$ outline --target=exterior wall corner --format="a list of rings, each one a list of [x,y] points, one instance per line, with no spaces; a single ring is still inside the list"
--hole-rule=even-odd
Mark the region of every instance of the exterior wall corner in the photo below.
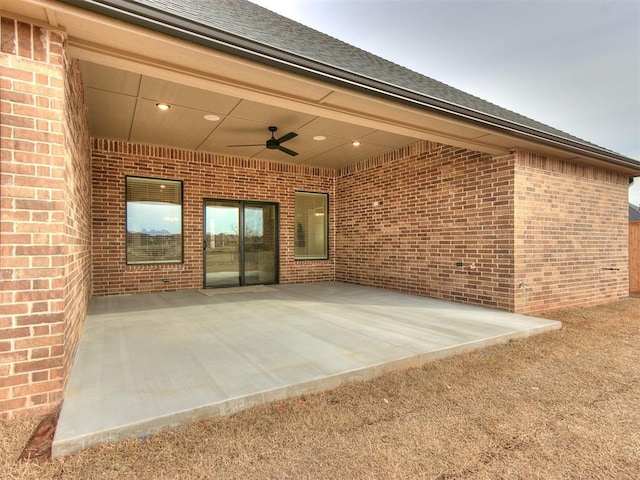
[[[2,116],[1,169],[1,206],[2,248],[0,326],[0,415],[25,411],[49,411],[60,402],[69,362],[74,354],[68,347],[68,327],[71,317],[78,327],[83,322],[86,307],[70,308],[69,299],[74,296],[75,286],[87,282],[87,257],[80,263],[70,262],[76,248],[87,252],[87,242],[79,242],[74,230],[82,229],[86,234],[89,223],[86,207],[83,215],[70,214],[80,196],[70,193],[73,184],[88,176],[87,152],[75,151],[75,146],[88,137],[82,99],[73,107],[70,102],[77,96],[77,92],[79,76],[69,79],[70,69],[64,53],[64,34],[3,16],[0,22],[0,53],[2,93],[0,100]],[[81,194],[87,199],[90,193],[86,189]],[[69,126],[72,117],[77,125]],[[70,168],[76,162],[79,168]]]
[[[338,174],[336,190],[338,246],[336,280],[392,289],[447,300],[474,304],[506,310],[513,310],[513,180],[514,156],[510,154],[498,157],[433,142],[419,142],[412,145],[343,169]]]

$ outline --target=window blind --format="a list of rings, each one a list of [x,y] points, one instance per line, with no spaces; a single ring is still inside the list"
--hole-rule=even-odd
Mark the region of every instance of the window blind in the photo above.
[[[126,177],[126,226],[127,264],[169,263],[182,263],[182,183],[177,181],[136,177]]]

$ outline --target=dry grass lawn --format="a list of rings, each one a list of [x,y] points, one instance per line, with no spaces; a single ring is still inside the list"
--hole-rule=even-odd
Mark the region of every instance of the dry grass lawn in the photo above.
[[[214,418],[187,425],[178,430],[167,430],[145,440],[134,439],[94,448],[41,465],[16,461],[39,419],[16,418],[0,421],[0,476],[4,479],[183,479],[272,478],[391,479],[396,478],[437,479],[640,479],[640,298],[632,298],[604,306],[551,312],[545,316],[565,322],[563,330],[439,361],[416,369],[389,374],[372,381],[349,384],[332,391],[257,407],[226,418]]]

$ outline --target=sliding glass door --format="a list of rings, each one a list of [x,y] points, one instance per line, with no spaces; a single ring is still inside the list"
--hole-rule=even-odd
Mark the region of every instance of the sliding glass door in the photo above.
[[[221,200],[205,200],[204,207],[204,287],[236,286],[277,283],[277,205],[269,203]]]
[[[240,207],[237,202],[215,201],[205,201],[205,238],[204,243],[205,287],[224,286],[240,286]]]
[[[244,263],[244,285],[276,283],[277,259],[276,205],[270,204],[244,203],[244,216],[243,241],[244,253],[243,257]]]

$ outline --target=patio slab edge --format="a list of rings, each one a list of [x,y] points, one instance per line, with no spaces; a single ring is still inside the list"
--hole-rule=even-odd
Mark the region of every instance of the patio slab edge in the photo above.
[[[554,321],[549,321],[544,325],[481,339],[428,352],[416,353],[394,360],[325,376],[294,384],[285,385],[275,388],[233,398],[160,417],[153,418],[111,429],[61,440],[54,439],[52,450],[52,457],[62,457],[96,445],[137,437],[143,439],[166,428],[176,428],[187,423],[206,418],[228,416],[249,408],[279,400],[330,390],[352,381],[366,381],[390,372],[419,367],[431,362],[444,358],[507,343],[511,340],[524,338],[562,328],[562,323]]]
[[[126,425],[120,427],[56,441],[52,445],[52,457],[62,457],[93,446],[136,437],[143,439],[166,428],[176,428],[187,423],[207,418],[228,416],[259,405],[304,395],[318,393],[336,388],[350,381],[364,381],[378,377],[388,372],[420,366],[420,354],[413,354],[408,356],[388,362],[381,363],[317,378],[304,382],[282,386],[275,388],[241,396],[179,412]]]

